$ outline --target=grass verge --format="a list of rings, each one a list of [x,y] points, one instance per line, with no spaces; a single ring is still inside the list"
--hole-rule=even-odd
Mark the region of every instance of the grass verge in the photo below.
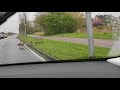
[[[62,37],[60,36],[65,37],[80,38],[88,38],[88,37],[87,33],[83,32],[79,33],[67,33],[54,35],[52,36],[59,36]],[[108,32],[109,33],[103,32],[95,32],[94,34],[94,38],[97,39],[111,40],[112,40],[112,33]]]
[[[88,59],[89,57],[88,46],[83,44],[69,43],[71,42],[58,41],[43,39],[36,39],[32,37],[27,36],[27,37],[19,35],[18,36],[17,38],[26,43],[30,43],[31,42],[32,47],[33,47],[40,50],[41,51],[45,52],[48,55],[58,59],[59,60],[66,60],[81,59]],[[95,45],[95,54],[97,58],[98,58],[105,57],[103,58],[107,57],[108,51],[109,53],[109,48],[97,47]]]

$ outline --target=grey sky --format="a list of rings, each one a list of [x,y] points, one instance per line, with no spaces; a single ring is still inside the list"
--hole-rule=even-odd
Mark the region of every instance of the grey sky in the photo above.
[[[18,33],[19,21],[19,16],[18,16],[20,12],[17,13],[8,19],[5,23],[0,26],[0,32],[3,32],[1,31],[6,32],[13,32]],[[94,17],[96,16],[94,15],[101,14],[103,15],[104,14],[111,14],[115,16],[119,16],[120,14],[120,12],[93,12],[91,13],[93,18]],[[29,19],[32,20],[34,19],[35,12],[28,12],[27,14]]]
[[[20,12],[18,13],[17,13],[9,18],[7,21],[0,26],[0,32],[3,32],[1,31],[6,32],[11,32],[20,33],[18,32],[19,24],[19,13],[22,13]],[[27,15],[28,15],[28,19],[33,20],[34,18],[35,12],[28,12]]]

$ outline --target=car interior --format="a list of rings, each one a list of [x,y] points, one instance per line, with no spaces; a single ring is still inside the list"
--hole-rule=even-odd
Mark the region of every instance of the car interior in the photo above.
[[[120,78],[120,60],[119,56],[115,56],[102,58],[103,57],[97,58],[91,58],[84,60],[85,59],[77,60],[55,61],[54,58],[48,56],[49,59],[46,59],[46,61],[37,54],[29,47],[25,46],[28,50],[34,54],[36,57],[33,57],[32,58],[32,54],[31,54],[27,51],[30,56],[31,60],[36,58],[37,57],[39,58],[36,59],[41,59],[42,62],[38,62],[38,60],[34,61],[26,62],[22,61],[22,57],[20,57],[22,62],[17,61],[17,63],[7,63],[6,65],[5,62],[5,60],[2,62],[0,62],[0,73],[0,78]],[[0,12],[0,27],[7,22],[7,20],[16,14],[18,12]],[[10,37],[3,39],[0,40],[0,44],[4,46],[6,48],[7,48],[6,44],[4,45],[1,43],[3,42],[7,42],[7,39],[10,39],[14,38],[10,36]],[[24,45],[22,44],[26,41],[22,41],[24,42],[15,43],[17,48],[18,45],[20,49],[21,52],[24,49],[20,48]],[[9,54],[6,55],[12,55],[14,54],[12,53],[17,51],[18,50],[14,50],[14,47],[10,47],[12,48],[8,50]],[[42,42],[37,42],[36,45],[40,43],[44,43],[44,41]],[[54,15],[58,15],[55,13],[50,13],[50,14]],[[38,38],[34,36],[36,41],[37,41],[39,37]],[[35,43],[31,41],[28,45],[31,45],[31,43]],[[27,54],[23,52],[23,55],[27,55]],[[50,16],[47,20],[51,19]],[[2,57],[0,55],[0,59],[2,59]],[[6,56],[3,58],[4,60],[5,58],[6,60]],[[28,58],[29,57],[24,58],[27,60]],[[42,40],[42,37],[39,38]],[[89,24],[88,27],[89,28],[90,28]],[[2,52],[4,53],[4,49]],[[44,46],[40,46],[43,47],[44,49]],[[9,50],[10,50],[12,51],[9,52]],[[8,56],[11,58],[13,57]],[[25,15],[25,13],[22,14]],[[65,39],[68,40],[68,38]],[[12,43],[12,42],[13,41],[9,42]],[[51,59],[51,61],[48,60]],[[4,63],[4,64],[1,64],[1,63]],[[89,18],[88,21],[90,20]],[[115,50],[117,50],[116,48]],[[59,52],[58,50],[57,52]],[[42,52],[41,54],[43,54]],[[19,15],[20,17],[20,14]],[[69,18],[70,20],[70,17]]]

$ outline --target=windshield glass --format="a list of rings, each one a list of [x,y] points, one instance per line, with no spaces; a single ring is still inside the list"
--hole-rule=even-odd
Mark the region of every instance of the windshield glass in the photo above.
[[[64,61],[79,60],[79,61],[88,59],[91,60],[94,58],[104,58],[115,57],[120,55],[120,46],[119,48],[120,41],[119,37],[120,35],[119,30],[120,32],[120,19],[119,17],[120,13],[118,12],[18,12],[12,16],[4,23],[0,26],[0,64],[11,64],[16,63],[37,62],[58,61]],[[1,16],[7,12],[2,12],[0,15]]]
[[[0,12],[0,17],[6,14],[8,12]]]

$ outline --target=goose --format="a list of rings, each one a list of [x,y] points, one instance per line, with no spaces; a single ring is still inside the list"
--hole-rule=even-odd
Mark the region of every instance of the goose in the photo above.
[[[21,42],[16,46],[23,47],[25,45],[23,44],[25,43]]]

